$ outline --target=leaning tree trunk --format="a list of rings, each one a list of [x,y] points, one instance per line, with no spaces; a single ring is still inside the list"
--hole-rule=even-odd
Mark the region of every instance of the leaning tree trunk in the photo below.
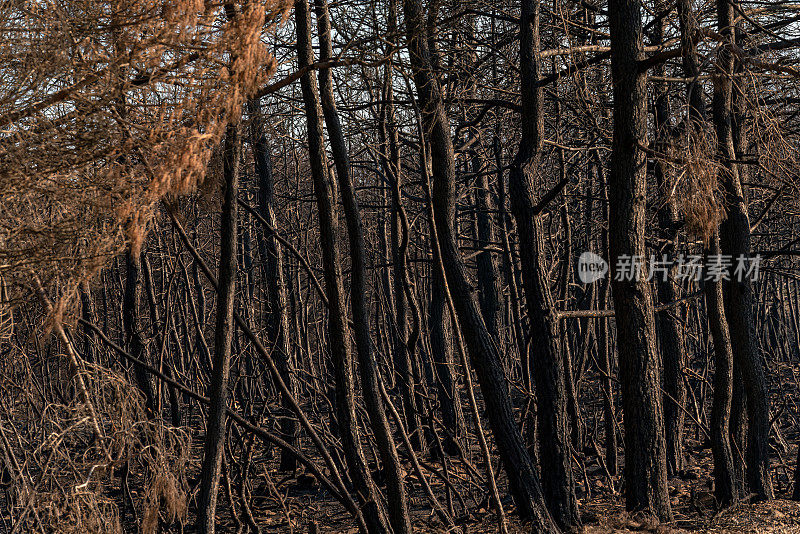
[[[363,508],[364,517],[371,534],[390,532],[383,511],[380,494],[367,469],[359,437],[355,408],[353,366],[344,301],[344,290],[341,271],[341,262],[336,240],[338,231],[337,216],[335,210],[336,189],[331,182],[324,146],[323,125],[323,113],[314,70],[309,70],[300,78],[306,118],[309,149],[309,160],[319,216],[320,236],[325,287],[329,306],[328,330],[329,346],[332,354],[336,392],[337,416],[342,446],[359,501]],[[301,0],[295,4],[295,19],[299,65],[301,69],[313,64],[313,54],[308,0]]]
[[[389,425],[380,391],[380,377],[370,330],[370,312],[367,298],[367,268],[362,223],[344,138],[334,99],[331,69],[320,69],[321,104],[332,150],[337,179],[341,194],[350,247],[351,269],[351,305],[354,324],[353,328],[364,400],[386,477],[389,518],[395,534],[411,533],[411,526],[403,480],[403,474],[391,429]],[[320,60],[333,60],[329,14],[326,0],[315,0],[320,42]]]
[[[239,126],[228,126],[224,150],[224,196],[221,218],[220,241],[220,263],[219,267],[213,365],[208,394],[210,400],[199,491],[197,529],[204,534],[213,534],[215,530],[216,507],[225,436],[229,370],[233,332],[233,319],[237,264],[237,199],[240,147]]]
[[[561,528],[568,529],[580,525],[572,473],[564,360],[560,354],[558,339],[558,320],[547,274],[543,246],[543,231],[541,219],[533,213],[535,204],[535,188],[542,185],[540,171],[543,161],[544,125],[542,88],[537,84],[539,76],[539,0],[523,0],[520,26],[520,70],[522,105],[522,136],[518,152],[511,166],[509,178],[509,188],[512,210],[517,225],[523,282],[530,325],[531,348],[538,405],[537,407],[540,463],[547,468],[542,470],[542,484],[548,508]]]
[[[655,322],[649,286],[643,276],[619,271],[620,259],[644,258],[645,250],[646,172],[645,152],[638,146],[646,144],[646,79],[639,69],[638,61],[642,56],[642,33],[640,3],[636,0],[615,0],[609,4],[609,22],[611,37],[611,60],[614,102],[614,131],[609,178],[609,244],[612,267],[612,290],[617,328],[620,375],[624,410],[626,505],[630,511],[645,511],[664,521],[671,521],[672,515],[667,486],[666,449],[663,420],[659,358],[655,348]]]
[[[456,241],[452,214],[456,196],[455,169],[455,157],[450,130],[439,82],[433,70],[434,60],[426,37],[424,14],[420,0],[404,0],[404,6],[409,54],[422,115],[423,127],[430,140],[433,180],[432,197],[436,230],[441,251],[441,257],[456,312],[471,360],[476,370],[500,457],[508,477],[511,491],[521,515],[532,519],[536,529],[543,532],[559,532],[547,509],[536,470],[525,447],[521,434],[515,420],[507,381],[497,346],[491,337],[483,320]]]

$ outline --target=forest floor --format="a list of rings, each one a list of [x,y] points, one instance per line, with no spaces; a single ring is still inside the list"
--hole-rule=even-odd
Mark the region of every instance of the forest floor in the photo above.
[[[624,497],[618,489],[612,490],[602,481],[602,477],[592,476],[590,496],[586,494],[583,485],[579,484],[579,503],[583,525],[581,534],[641,533],[664,534],[745,534],[800,533],[800,503],[789,500],[788,468],[781,474],[773,473],[776,484],[776,499],[769,502],[750,504],[741,503],[720,512],[715,505],[710,474],[710,451],[695,450],[693,463],[681,477],[670,481],[670,492],[675,520],[667,524],[654,524],[625,513]],[[264,533],[308,533],[312,520],[323,533],[357,533],[350,516],[305,476],[298,479],[276,479],[277,490],[284,496],[283,502],[292,519],[291,530],[285,513],[274,497],[256,498],[252,504],[254,515]],[[409,474],[406,479],[409,487],[410,505],[415,532],[432,534],[445,532],[479,534],[498,532],[495,514],[486,508],[486,502],[473,509],[473,515],[458,520],[456,529],[446,530],[434,515],[413,474]],[[504,503],[509,533],[531,532],[517,517],[512,501],[505,499]],[[220,513],[221,532],[236,531],[236,526],[229,522],[230,512],[228,508]],[[261,488],[255,494],[268,495],[268,488]],[[432,480],[432,485],[439,496],[442,489]],[[505,482],[501,475],[500,484]]]
[[[581,454],[575,473],[576,489],[583,526],[580,532],[584,534],[641,533],[666,534],[767,534],[800,533],[800,502],[789,501],[793,487],[794,467],[800,435],[797,425],[787,420],[784,412],[783,425],[775,424],[771,444],[772,467],[771,472],[776,499],[770,502],[750,504],[741,503],[720,511],[713,496],[712,455],[703,432],[688,423],[685,438],[686,466],[681,475],[670,480],[669,488],[674,520],[667,524],[653,524],[626,513],[621,473],[625,458],[619,457],[620,474],[611,478],[596,453]],[[278,472],[277,455],[260,449],[254,456],[250,507],[263,534],[307,534],[313,522],[321,533],[358,533],[351,516],[301,468],[295,473]],[[462,534],[486,534],[498,532],[496,516],[488,504],[488,496],[479,503],[481,491],[470,479],[469,471],[484,472],[476,445],[465,462],[455,458],[447,462],[452,482],[462,491],[471,514],[465,515],[457,497],[451,494],[456,528],[447,530],[435,515],[414,471],[406,473],[406,485],[414,532],[432,534],[448,532]],[[506,478],[500,469],[498,484],[503,500],[509,534],[530,532],[530,528],[520,521],[506,489]],[[218,512],[219,532],[237,532],[238,528],[226,495],[221,497]],[[445,485],[426,469],[425,475],[443,507],[447,507]],[[441,470],[441,463],[427,456],[427,464]],[[202,440],[198,439],[193,441],[199,455]],[[193,532],[192,525],[186,525],[185,534]],[[229,491],[238,492],[235,484]],[[596,439],[602,443],[602,432]]]
[[[584,524],[582,534],[633,533],[637,532],[663,534],[694,533],[703,534],[800,533],[800,503],[779,499],[767,503],[747,504],[739,504],[720,512],[697,510],[693,515],[685,515],[676,510],[674,523],[656,525],[643,521],[638,521],[625,513],[623,503],[591,503],[587,508],[594,510],[583,514]]]
[[[714,501],[711,474],[712,463],[710,450],[700,446],[700,442],[689,439],[687,445],[691,452],[688,456],[688,465],[681,477],[676,477],[669,482],[674,521],[668,524],[653,524],[626,513],[623,494],[619,486],[619,476],[614,479],[614,489],[609,487],[608,477],[601,474],[596,457],[585,457],[586,472],[577,476],[579,503],[583,525],[581,534],[642,533],[665,534],[757,534],[800,533],[800,502],[790,501],[792,466],[784,463],[781,457],[773,458],[773,479],[777,499],[769,502],[750,504],[741,503],[720,511]],[[316,522],[321,533],[355,533],[351,518],[334,502],[321,496],[312,487],[300,488],[296,480],[285,480],[281,492],[289,498],[284,501],[290,509],[295,532],[306,534],[311,521]],[[413,474],[408,474],[407,480],[415,532],[434,533],[447,532],[433,514]],[[462,517],[456,529],[449,532],[484,534],[498,532],[495,516],[484,504],[473,508],[473,514],[468,518]],[[266,532],[289,532],[286,515],[277,510],[273,499],[269,506],[256,506],[259,523]],[[512,501],[505,499],[504,504],[509,532],[513,534],[531,531],[517,519]],[[435,479],[430,481],[444,506],[443,489]],[[784,455],[793,460],[796,452],[793,447]],[[505,477],[501,475],[498,482],[503,486]]]
[[[776,499],[765,503],[739,504],[719,511],[713,495],[712,458],[703,426],[688,423],[685,434],[686,465],[680,476],[668,481],[674,520],[666,524],[653,524],[626,513],[621,471],[625,458],[619,457],[620,474],[612,477],[601,459],[604,438],[599,417],[591,418],[603,407],[587,402],[586,440],[593,445],[576,456],[574,475],[584,534],[636,533],[669,534],[697,533],[701,534],[800,533],[800,502],[791,502],[797,445],[800,441],[800,418],[792,406],[779,408],[770,441],[772,478]],[[354,534],[358,532],[349,513],[302,468],[289,472],[279,470],[277,450],[259,444],[253,448],[247,487],[243,489],[238,471],[245,439],[230,439],[227,476],[222,479],[217,515],[218,533],[242,533],[240,505],[244,494],[262,534],[306,534],[314,531],[313,524],[319,533]],[[442,506],[450,510],[457,527],[447,530],[433,512],[417,474],[412,471],[404,447],[398,449],[407,471],[405,482],[414,533],[486,534],[498,532],[496,517],[489,504],[483,480],[484,467],[475,439],[469,438],[465,458],[448,457],[446,471],[439,460],[426,453],[420,456],[424,463],[424,474]],[[195,506],[204,435],[196,433],[192,437],[185,473],[190,491],[189,507]],[[505,474],[494,463],[510,534],[530,532],[530,527],[520,521],[508,492]],[[162,522],[160,532],[190,534],[197,532],[190,512],[188,523],[182,526],[176,521]],[[132,502],[144,503],[145,481],[135,475],[130,480]],[[136,514],[126,513],[120,531],[137,533],[143,510],[138,509]],[[459,495],[448,493],[441,479],[430,474],[432,469],[446,473]],[[0,517],[13,524],[13,514],[6,509],[7,493],[0,490]],[[318,464],[322,464],[308,438],[303,438],[300,445],[302,450]],[[375,467],[375,453],[367,446],[365,456]],[[195,411],[192,428],[202,428],[199,413]],[[120,510],[125,508],[119,491],[114,498]],[[382,485],[382,473],[374,471],[375,480]]]

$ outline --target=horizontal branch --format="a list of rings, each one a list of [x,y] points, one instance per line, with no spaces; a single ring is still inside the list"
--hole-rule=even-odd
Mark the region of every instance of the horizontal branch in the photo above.
[[[556,318],[559,320],[569,318],[592,318],[615,317],[615,310],[566,310],[556,312]],[[654,307],[654,313],[659,313],[680,305],[703,294],[704,290],[699,290],[686,296],[671,302]]]

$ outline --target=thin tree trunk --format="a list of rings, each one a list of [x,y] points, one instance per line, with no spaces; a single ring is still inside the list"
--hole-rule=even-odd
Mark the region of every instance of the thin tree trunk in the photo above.
[[[477,269],[477,279],[479,294],[479,303],[484,320],[491,335],[500,343],[500,316],[501,309],[499,295],[499,275],[496,260],[493,253],[490,249],[494,245],[495,235],[492,225],[491,216],[493,205],[489,191],[489,185],[488,174],[483,171],[477,149],[472,153],[472,173],[479,174],[476,192],[476,204],[477,248],[481,249],[476,257]]]
[[[86,321],[95,324],[94,313],[92,302],[91,291],[88,282],[82,282],[80,286],[81,314],[82,318]],[[95,363],[94,346],[94,332],[88,327],[84,327],[83,359],[90,363]],[[3,285],[0,288],[0,302],[4,301],[5,286],[4,282],[0,282]],[[0,315],[0,322],[6,318]]]
[[[129,249],[125,257],[126,273],[122,309],[122,321],[126,346],[129,352],[140,361],[147,361],[146,348],[142,336],[139,310],[141,291],[141,273],[140,258],[135,258]],[[137,385],[145,398],[145,407],[151,416],[155,416],[157,412],[153,387],[149,377],[145,370],[138,365],[133,365],[134,375]]]
[[[526,342],[526,337],[520,315],[520,298],[518,292],[516,263],[512,254],[508,223],[509,217],[506,208],[506,188],[503,174],[502,157],[502,150],[499,137],[494,137],[493,146],[498,185],[498,205],[500,220],[500,225],[503,248],[503,267],[504,276],[509,287],[510,299],[509,305],[511,314],[512,326],[519,356],[523,385],[527,391],[532,391],[531,369]]]
[[[142,265],[144,276],[145,287],[148,298],[152,327],[156,334],[156,338],[159,349],[166,348],[167,344],[166,338],[167,330],[161,331],[161,322],[160,317],[155,299],[155,291],[152,274],[151,266],[146,254],[142,254]],[[171,419],[173,426],[177,427],[181,426],[181,408],[177,391],[173,386],[168,385]],[[157,365],[170,377],[173,375],[172,365],[165,365],[160,360]],[[180,349],[175,353],[180,358]],[[170,303],[169,295],[167,295],[167,304]],[[171,320],[166,326],[172,327]],[[163,351],[160,356],[163,358]]]
[[[383,92],[385,104],[381,109],[379,133],[383,147],[381,162],[391,187],[391,253],[393,268],[393,287],[395,322],[393,330],[394,358],[395,371],[399,374],[399,390],[406,422],[412,445],[419,451],[422,447],[422,439],[419,412],[420,405],[416,389],[416,381],[414,361],[419,333],[419,312],[413,297],[410,293],[409,271],[407,262],[410,228],[402,196],[402,162],[400,153],[399,134],[395,114],[393,64],[390,62],[386,64]],[[394,38],[397,34],[397,0],[389,0],[387,26],[388,34]],[[408,322],[408,306],[412,308],[416,327],[409,333]]]
[[[219,267],[213,365],[208,396],[210,400],[201,472],[201,482],[198,497],[198,508],[197,529],[204,534],[213,534],[215,530],[215,521],[220,472],[222,465],[228,392],[228,385],[233,327],[234,299],[236,284],[237,258],[237,204],[239,161],[241,146],[238,126],[229,126],[226,135],[224,153],[224,198],[222,208],[220,238],[220,263]]]
[[[258,233],[258,244],[262,260],[262,282],[267,284],[267,305],[266,322],[268,339],[273,340],[277,365],[284,381],[293,393],[297,390],[290,372],[292,352],[289,327],[288,290],[282,245],[271,235],[267,236],[267,230],[262,224],[262,231]],[[258,176],[258,208],[265,219],[276,229],[274,181],[270,151],[263,129],[263,119],[258,98],[249,102],[248,111],[251,116],[251,140],[256,172]],[[298,425],[293,417],[284,416],[281,423],[281,431],[285,440],[293,446],[298,446]],[[284,450],[281,455],[280,470],[294,470],[296,466],[296,458]],[[284,399],[284,409],[289,409]]]
[[[331,145],[337,178],[341,194],[350,247],[351,269],[351,305],[353,317],[353,328],[364,400],[387,480],[387,494],[389,517],[394,534],[404,534],[412,532],[403,479],[403,473],[391,429],[389,425],[379,387],[378,367],[371,337],[369,305],[367,299],[367,278],[363,228],[357,199],[350,171],[349,160],[333,94],[332,73],[330,69],[320,69],[320,88],[322,108]],[[320,59],[324,61],[332,59],[331,28],[326,0],[315,0],[320,42]],[[413,384],[410,371],[407,379]]]
[[[444,449],[447,454],[458,455],[462,453],[460,442],[464,435],[464,417],[453,369],[454,362],[453,351],[452,327],[446,307],[446,300],[444,290],[444,282],[436,269],[433,269],[431,285],[431,299],[429,307],[430,340],[432,357],[435,363],[438,389],[438,399],[442,414],[442,421],[448,435],[444,439]]]
[[[705,282],[706,302],[709,325],[713,340],[715,369],[713,399],[711,421],[711,439],[714,468],[713,472],[716,498],[720,506],[727,506],[739,499],[743,493],[742,480],[737,477],[730,441],[730,413],[733,383],[733,359],[730,334],[724,308],[722,280]],[[715,233],[706,256],[719,254],[719,236]]]
[[[673,308],[656,315],[657,329],[663,361],[664,383],[664,417],[667,457],[667,476],[675,476],[684,470],[683,432],[685,413],[686,390],[683,375],[685,363],[682,328],[679,316],[680,308]],[[678,266],[674,261],[674,252],[678,236],[678,212],[673,187],[673,181],[663,161],[657,158],[653,167],[662,205],[658,212],[659,226],[667,242],[661,251],[663,255],[656,260],[673,262],[665,276],[656,272],[657,291],[660,302],[665,303],[676,301],[678,296],[675,278],[678,273]],[[670,113],[670,102],[666,83],[660,81],[655,85],[656,97],[654,111],[654,121],[657,150],[666,154],[668,145],[673,136]],[[672,9],[660,2],[656,5],[663,16],[657,24],[653,44],[660,45],[663,41],[667,23],[666,10]],[[663,76],[665,68],[661,65],[655,69],[656,74]]]
[[[612,476],[617,476],[619,464],[618,453],[618,439],[613,381],[614,369],[614,355],[611,336],[610,319],[606,318],[600,318],[599,330],[600,334],[601,366],[604,376],[602,384],[603,390],[604,423],[606,458],[606,466]],[[603,220],[608,220],[608,195],[607,180],[597,153],[595,151],[593,159],[594,163],[593,167],[600,191]],[[600,308],[605,309],[610,303],[610,282],[607,276],[603,281],[598,295]],[[610,257],[608,242],[608,229],[602,228],[600,239],[600,249],[604,257]]]
[[[383,513],[380,494],[367,470],[359,437],[355,410],[353,366],[344,302],[344,290],[341,272],[341,263],[336,238],[338,231],[337,217],[335,211],[336,188],[331,182],[324,148],[323,125],[323,113],[314,70],[309,70],[301,78],[301,87],[305,108],[309,148],[309,160],[319,216],[320,236],[325,284],[329,306],[328,329],[329,345],[333,358],[337,413],[340,435],[345,456],[360,503],[363,507],[364,519],[371,534],[390,532]],[[307,67],[313,63],[313,53],[311,37],[311,22],[307,0],[301,0],[295,4],[295,14],[299,67]]]

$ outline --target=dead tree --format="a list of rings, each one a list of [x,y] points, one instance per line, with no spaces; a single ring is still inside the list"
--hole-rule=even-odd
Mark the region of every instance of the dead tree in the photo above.
[[[542,484],[548,509],[561,528],[569,529],[580,524],[572,474],[564,362],[558,342],[559,327],[547,272],[543,248],[543,231],[541,218],[534,212],[536,188],[542,186],[542,176],[544,132],[543,91],[539,81],[539,36],[540,2],[536,0],[523,0],[520,21],[520,77],[522,101],[522,135],[519,148],[510,169],[509,188],[512,210],[518,231],[523,285],[530,324],[531,348],[538,405],[537,405],[540,461],[546,468],[542,470]]]
[[[748,426],[746,456],[747,472],[746,477],[750,490],[760,499],[772,499],[773,491],[769,471],[769,444],[770,422],[769,398],[767,380],[755,333],[754,308],[754,298],[751,280],[746,276],[731,276],[727,284],[725,297],[726,313],[730,327],[732,346],[735,364],[740,368],[747,406]],[[721,251],[735,260],[751,258],[751,231],[746,199],[737,164],[733,163],[737,159],[732,122],[733,83],[731,79],[734,69],[733,47],[735,38],[734,25],[734,3],[729,0],[719,0],[717,4],[718,33],[726,38],[718,55],[718,75],[715,79],[713,110],[720,162],[727,217],[720,225]]]
[[[619,0],[609,4],[609,23],[611,35],[611,65],[614,101],[614,130],[609,177],[609,241],[613,297],[618,336],[618,349],[625,432],[625,459],[626,505],[629,510],[646,512],[663,521],[671,521],[672,514],[667,487],[666,446],[663,425],[662,399],[660,394],[661,372],[658,355],[655,348],[655,322],[650,290],[642,272],[619,272],[620,260],[640,261],[645,257],[644,235],[646,188],[646,168],[644,147],[646,143],[646,82],[638,62],[642,57],[642,32],[640,4],[637,0]]]
[[[404,6],[407,40],[417,97],[422,115],[423,130],[428,136],[433,174],[433,183],[431,195],[442,262],[465,343],[482,389],[488,418],[496,440],[499,454],[510,483],[510,489],[521,515],[531,519],[540,532],[559,532],[547,509],[538,476],[527,451],[514,417],[507,381],[497,346],[491,337],[481,315],[476,297],[468,280],[466,270],[455,237],[453,217],[456,190],[455,175],[455,158],[448,117],[445,111],[440,84],[434,70],[435,60],[427,38],[425,15],[420,0],[404,0]]]
[[[257,242],[262,261],[262,283],[267,284],[267,335],[276,348],[276,362],[287,386],[294,390],[294,381],[290,372],[292,350],[290,338],[288,299],[288,285],[286,279],[283,248],[276,238],[262,226],[262,231],[258,232]],[[270,151],[263,128],[263,119],[259,98],[249,101],[248,108],[251,121],[251,143],[258,182],[258,208],[262,216],[275,228],[277,224],[275,209],[274,179]],[[287,442],[296,447],[297,441],[297,423],[293,417],[284,417],[281,424],[281,430]],[[283,450],[280,465],[281,470],[293,470],[296,466],[295,458]],[[289,409],[284,400],[284,408]]]
[[[345,456],[360,504],[364,507],[363,514],[371,534],[385,533],[389,531],[379,491],[367,470],[359,437],[355,408],[353,366],[345,308],[340,256],[337,243],[337,217],[335,209],[337,192],[331,181],[324,147],[323,114],[315,71],[309,69],[300,79],[306,118],[310,165],[319,219],[320,243],[322,251],[325,286],[329,312],[328,327],[329,347],[333,356],[338,426]],[[313,55],[309,6],[307,0],[300,0],[295,6],[295,18],[299,67],[307,67],[313,63]]]
[[[320,91],[322,108],[332,150],[337,180],[341,194],[350,248],[351,270],[351,306],[353,317],[353,328],[364,400],[371,425],[377,444],[387,482],[387,504],[390,523],[395,534],[406,534],[411,532],[411,525],[403,479],[403,472],[398,456],[395,441],[387,418],[383,400],[380,393],[380,378],[370,328],[370,312],[368,301],[366,256],[362,223],[345,142],[335,102],[331,68],[320,69]],[[332,60],[331,25],[326,0],[315,0],[320,43],[320,57],[322,61]]]
[[[215,530],[216,511],[220,472],[222,467],[224,443],[226,438],[226,417],[231,349],[233,334],[233,319],[237,264],[237,204],[239,163],[241,147],[239,126],[230,126],[226,135],[224,151],[224,195],[221,217],[220,242],[219,286],[217,292],[217,305],[212,374],[208,389],[209,407],[198,498],[197,529],[204,534],[213,534]]]

